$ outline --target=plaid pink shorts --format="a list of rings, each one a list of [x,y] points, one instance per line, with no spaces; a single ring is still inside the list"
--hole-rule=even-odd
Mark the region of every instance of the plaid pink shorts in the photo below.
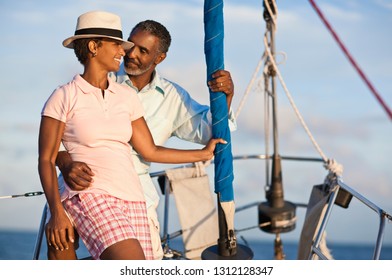
[[[80,194],[64,201],[64,207],[70,215],[77,231],[91,255],[95,259],[99,259],[103,251],[110,246],[120,241],[128,239],[138,239],[147,260],[152,260],[153,256],[149,226],[145,202],[137,202],[125,201],[109,195],[88,193],[78,193]]]

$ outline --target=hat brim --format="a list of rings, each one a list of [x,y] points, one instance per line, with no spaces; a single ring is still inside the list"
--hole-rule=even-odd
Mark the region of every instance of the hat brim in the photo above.
[[[104,35],[92,34],[84,34],[82,35],[76,35],[68,38],[63,41],[63,46],[67,48],[73,49],[74,45],[73,42],[78,39],[89,38],[109,38],[114,40],[121,41],[123,46],[124,50],[127,50],[133,47],[134,45],[134,43],[120,39],[117,37],[108,36]]]

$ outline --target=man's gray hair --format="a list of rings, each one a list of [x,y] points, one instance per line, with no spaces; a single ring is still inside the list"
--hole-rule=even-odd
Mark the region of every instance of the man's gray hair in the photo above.
[[[153,20],[144,20],[146,21],[139,22],[132,30],[130,34],[130,37],[135,30],[140,30],[149,32],[151,35],[156,36],[159,40],[160,42],[159,51],[163,53],[167,53],[169,49],[171,42],[171,38],[170,34],[166,28],[165,26],[164,26],[160,23]]]

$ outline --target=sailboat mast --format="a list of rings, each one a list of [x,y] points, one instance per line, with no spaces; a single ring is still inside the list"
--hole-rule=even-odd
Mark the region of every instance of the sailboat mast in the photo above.
[[[295,228],[295,215],[296,205],[290,202],[284,200],[282,177],[281,158],[279,154],[278,137],[278,129],[276,81],[276,72],[272,62],[275,52],[275,24],[276,14],[275,1],[271,0],[263,1],[264,11],[264,18],[266,22],[268,46],[272,55],[265,60],[268,67],[268,78],[270,81],[270,90],[268,94],[271,100],[272,114],[273,145],[272,170],[270,185],[267,187],[266,196],[267,201],[259,204],[259,226],[262,231],[276,234],[275,245],[275,259],[284,259],[283,248],[280,233],[288,232]],[[266,92],[269,90],[266,87]]]
[[[276,87],[276,74],[272,65],[272,64],[267,61],[269,67],[268,71],[271,84],[271,94],[272,118],[273,140],[273,147],[272,170],[272,178],[270,191],[267,194],[267,199],[269,200],[273,207],[281,207],[284,205],[283,196],[283,184],[282,180],[281,159],[279,153],[278,121],[278,117],[277,115],[278,109],[278,105]],[[274,56],[275,52],[275,26],[271,16],[268,17],[269,13],[266,13],[265,15],[267,27],[269,38],[269,43],[272,56]]]
[[[272,107],[272,113],[273,135],[273,154],[278,156],[279,152],[278,129],[277,104],[276,81],[276,77],[275,72],[271,64],[269,64],[270,66],[268,70],[270,78],[271,84]],[[267,20],[267,29],[269,30],[268,34],[270,38],[269,39],[270,49],[273,57],[275,54],[275,29],[273,24],[271,20]]]

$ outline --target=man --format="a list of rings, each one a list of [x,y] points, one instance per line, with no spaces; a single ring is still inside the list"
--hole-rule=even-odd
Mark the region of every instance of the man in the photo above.
[[[171,41],[170,34],[164,26],[157,22],[151,20],[147,20],[137,24],[131,32],[128,41],[134,42],[134,47],[127,52],[119,72],[113,73],[112,78],[119,83],[124,83],[136,90],[145,110],[145,118],[151,132],[156,145],[163,145],[170,137],[174,136],[187,141],[204,144],[212,137],[211,122],[209,107],[198,103],[180,86],[162,77],[157,73],[156,68],[166,57]],[[162,259],[163,255],[156,209],[159,202],[159,197],[154,184],[149,174],[150,163],[145,161],[135,152],[132,156],[144,190],[148,212],[155,259]],[[65,180],[70,187],[76,190],[81,190],[88,187],[94,175],[86,164],[79,162],[73,162],[65,152],[60,152],[56,162],[63,175]],[[229,110],[234,93],[234,87],[229,71],[219,70],[213,74],[213,80],[208,82],[210,89],[215,92],[222,92],[226,94],[227,105]],[[64,259],[71,252],[59,251],[49,248],[47,257],[55,259]],[[234,131],[236,124],[230,111],[229,120],[230,129]],[[72,251],[73,247],[66,251]]]

